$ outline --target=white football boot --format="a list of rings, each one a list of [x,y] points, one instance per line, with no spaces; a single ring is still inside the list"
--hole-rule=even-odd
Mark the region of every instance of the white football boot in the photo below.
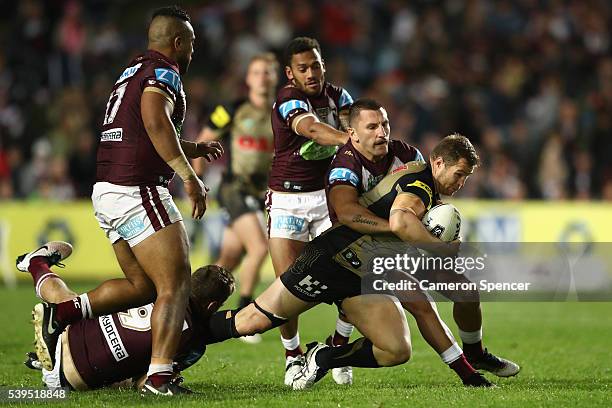
[[[284,384],[291,387],[293,382],[294,377],[301,371],[305,363],[304,355],[300,355],[295,357],[286,357]]]
[[[47,258],[50,266],[56,265],[63,266],[60,262],[70,256],[73,249],[71,244],[61,241],[52,241],[45,244],[39,248],[31,252],[18,256],[16,260],[16,265],[17,269],[23,272],[27,272],[32,258],[40,256]]]
[[[305,364],[302,370],[293,378],[292,387],[295,390],[301,390],[310,388],[317,382],[326,375],[327,371],[318,366],[316,362],[316,355],[320,350],[330,347],[325,344],[313,342],[307,345],[307,351],[305,355]]]

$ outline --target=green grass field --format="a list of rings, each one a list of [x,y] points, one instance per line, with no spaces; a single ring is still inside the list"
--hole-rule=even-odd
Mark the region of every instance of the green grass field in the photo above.
[[[198,394],[174,400],[144,400],[133,391],[102,390],[84,393],[71,393],[66,405],[86,407],[124,407],[143,404],[218,407],[244,407],[248,406],[277,407],[297,406],[360,407],[502,406],[506,407],[541,406],[612,406],[612,332],[611,305],[602,303],[488,303],[483,305],[485,343],[493,352],[517,361],[524,369],[516,378],[500,379],[487,375],[500,386],[496,389],[465,389],[454,374],[424,342],[415,327],[414,321],[409,317],[413,343],[413,357],[409,363],[398,367],[381,369],[355,369],[355,385],[348,387],[338,387],[328,375],[310,391],[296,392],[282,386],[283,366],[282,348],[277,330],[264,334],[264,342],[258,345],[248,345],[236,340],[211,346],[200,362],[185,373],[186,383]],[[33,331],[29,321],[31,308],[36,301],[31,287],[24,285],[15,290],[0,289],[0,387],[41,387],[40,373],[25,368],[22,363],[25,353],[32,349]],[[323,304],[305,314],[301,320],[302,343],[324,339],[335,326],[335,309]],[[440,304],[439,308],[451,328],[456,329],[449,315],[451,304]],[[75,285],[75,289],[86,290],[88,285]]]

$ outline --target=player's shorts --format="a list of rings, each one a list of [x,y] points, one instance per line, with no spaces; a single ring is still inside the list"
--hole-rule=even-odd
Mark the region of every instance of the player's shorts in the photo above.
[[[182,217],[167,188],[160,186],[122,186],[104,182],[96,182],[93,187],[92,200],[96,218],[110,241],[114,243],[120,239],[124,239],[132,248],[159,230],[176,222],[181,221]]]
[[[362,294],[361,277],[341,266],[333,260],[329,253],[316,242],[309,242],[293,264],[280,277],[282,283],[293,295],[306,302],[312,302],[334,304],[341,304],[342,300]]]
[[[268,221],[268,234],[269,238],[284,238],[306,242],[310,241],[332,226],[328,213],[325,190],[320,190],[311,192],[295,193],[284,193],[268,190],[266,197],[266,208],[269,214]]]
[[[221,207],[226,211],[229,216],[229,222],[231,224],[242,215],[254,212],[263,212],[263,200],[253,195],[249,188],[242,183],[237,181],[231,181],[226,183],[221,184],[218,195],[218,200]]]

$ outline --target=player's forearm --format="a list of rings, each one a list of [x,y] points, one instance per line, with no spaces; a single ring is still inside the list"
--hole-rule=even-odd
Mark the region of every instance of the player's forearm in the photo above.
[[[308,137],[320,145],[327,145],[332,146],[345,144],[348,140],[348,134],[344,132],[338,130],[327,124],[319,122],[314,122],[309,126],[305,135],[303,136]]]
[[[196,177],[195,172],[189,163],[176,136],[176,133],[171,123],[165,124],[163,120],[156,123],[151,123],[145,124],[145,128],[157,152],[160,156],[179,176],[183,180]]]
[[[366,208],[358,204],[353,204],[344,206],[337,212],[339,222],[348,227],[358,232],[366,234],[377,234],[391,232],[389,222],[383,218],[377,216]]]
[[[403,241],[414,245],[420,247],[423,245],[428,246],[444,244],[444,242],[432,235],[424,226],[414,213],[408,210],[392,209],[389,220],[390,231]]]

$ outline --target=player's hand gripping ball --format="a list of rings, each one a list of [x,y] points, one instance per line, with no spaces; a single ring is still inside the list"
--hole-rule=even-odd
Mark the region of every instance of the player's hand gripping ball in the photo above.
[[[461,217],[459,211],[451,204],[446,203],[437,205],[430,209],[422,218],[422,222],[428,231],[433,235],[445,242],[450,242],[458,239],[461,226]]]

